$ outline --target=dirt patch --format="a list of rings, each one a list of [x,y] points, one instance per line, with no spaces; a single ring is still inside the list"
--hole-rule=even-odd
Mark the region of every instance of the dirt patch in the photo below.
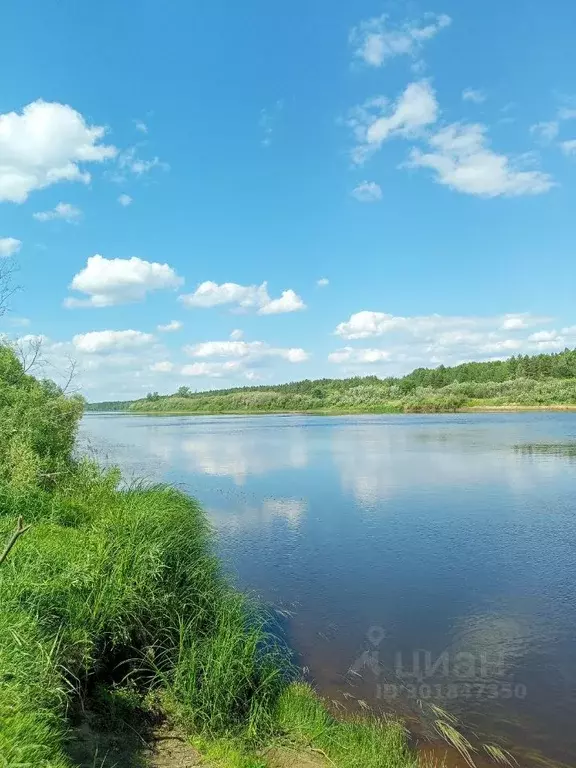
[[[265,756],[266,761],[269,768],[326,768],[326,766],[333,765],[319,754],[311,751],[300,751],[294,750],[284,747],[278,747],[267,752]]]
[[[166,728],[156,731],[153,735],[153,741],[151,745],[150,756],[147,765],[151,768],[193,768],[204,764],[199,753],[180,735],[174,731]]]
[[[201,765],[208,766],[202,760],[200,755],[183,736],[166,726],[162,726],[152,729],[132,730],[124,724],[121,732],[110,732],[97,728],[94,723],[87,719],[72,731],[68,747],[68,754],[76,768],[194,768]]]

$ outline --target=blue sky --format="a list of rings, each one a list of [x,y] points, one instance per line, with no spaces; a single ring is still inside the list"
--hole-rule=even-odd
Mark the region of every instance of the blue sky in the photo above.
[[[0,330],[24,346],[41,334],[47,371],[57,379],[73,357],[78,363],[78,384],[89,399],[141,396],[151,389],[169,393],[182,384],[198,389],[329,376],[400,374],[418,366],[555,350],[576,345],[574,229],[576,149],[576,88],[573,45],[576,5],[565,0],[547,6],[531,0],[474,4],[443,0],[432,4],[360,2],[157,2],[84,4],[64,0],[4,3],[2,11],[0,118],[0,259],[18,266],[17,282],[23,287],[0,322]]]

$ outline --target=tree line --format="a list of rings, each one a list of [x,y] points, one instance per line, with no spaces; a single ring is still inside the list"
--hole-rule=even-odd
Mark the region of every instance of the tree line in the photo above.
[[[556,405],[576,403],[576,350],[567,349],[559,353],[513,356],[506,360],[482,362],[469,362],[450,367],[442,365],[435,368],[419,368],[404,376],[382,378],[371,376],[336,379],[327,378],[299,381],[275,385],[248,386],[199,392],[183,385],[172,395],[163,396],[153,391],[143,399],[136,401],[95,403],[87,406],[88,410],[182,411],[199,412],[302,410],[393,411],[432,410],[453,410],[464,406],[485,404]]]

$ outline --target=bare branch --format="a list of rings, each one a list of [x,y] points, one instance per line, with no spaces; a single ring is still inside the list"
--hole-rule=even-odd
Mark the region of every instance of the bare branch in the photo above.
[[[23,519],[20,515],[17,522],[17,526],[15,531],[12,535],[5,548],[3,553],[0,556],[0,566],[3,564],[11,550],[14,546],[19,538],[28,531],[31,527],[30,525],[26,526],[24,524]]]
[[[45,364],[46,362],[42,356],[42,348],[44,340],[42,336],[26,336],[22,339],[18,339],[14,344],[14,349],[22,365],[25,374],[30,373],[33,369]]]
[[[79,387],[72,388],[72,383],[76,378],[78,374],[78,366],[77,361],[72,358],[71,356],[67,356],[68,364],[67,377],[65,382],[62,386],[63,394],[73,394],[79,391]]]
[[[0,259],[0,316],[4,315],[8,310],[8,303],[10,299],[19,288],[15,285],[13,281],[13,277],[17,269],[13,261],[5,259]]]

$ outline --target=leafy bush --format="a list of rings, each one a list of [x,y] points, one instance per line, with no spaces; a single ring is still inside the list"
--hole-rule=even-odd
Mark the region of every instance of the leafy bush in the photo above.
[[[37,482],[46,485],[54,482],[57,476],[69,467],[78,424],[83,410],[81,398],[67,397],[50,381],[39,381],[26,374],[14,351],[6,345],[0,345],[0,479],[22,488],[32,488]]]

